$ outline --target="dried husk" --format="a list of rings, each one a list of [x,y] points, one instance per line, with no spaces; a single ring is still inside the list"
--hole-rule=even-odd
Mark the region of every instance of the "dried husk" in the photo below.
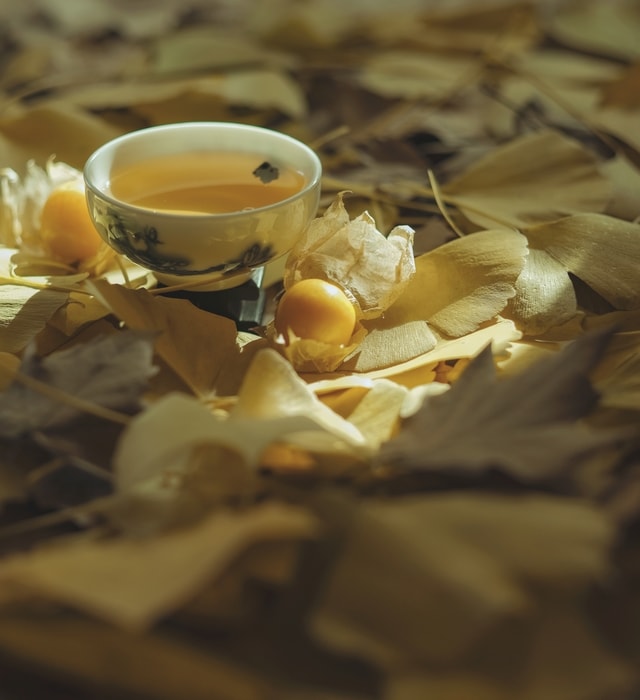
[[[350,341],[342,346],[313,339],[298,338],[292,332],[287,339],[277,335],[273,322],[267,329],[267,335],[299,372],[329,372],[337,369],[348,356],[358,351],[367,334],[367,329],[361,322],[381,315],[400,295],[415,271],[413,251],[413,229],[407,226],[396,226],[386,237],[378,230],[372,217],[366,211],[352,221],[343,203],[343,195],[339,194],[323,215],[313,220],[303,236],[290,253],[284,270],[283,283],[286,290],[302,279],[315,278],[326,280],[340,286],[356,305],[357,321]]]
[[[315,219],[289,255],[283,280],[285,290],[304,278],[320,278],[337,284],[349,292],[357,302],[361,318],[366,319],[378,317],[397,299],[415,272],[413,253],[413,230],[406,226],[397,226],[386,237],[378,230],[372,217],[366,212],[351,221],[343,202],[343,195],[339,195],[323,215]]]

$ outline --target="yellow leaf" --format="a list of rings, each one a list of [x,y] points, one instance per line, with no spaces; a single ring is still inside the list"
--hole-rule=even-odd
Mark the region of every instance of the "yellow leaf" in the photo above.
[[[311,449],[324,445],[327,449],[338,440],[360,450],[370,449],[359,430],[320,401],[304,380],[300,378],[291,365],[274,350],[264,349],[258,353],[249,367],[238,395],[237,403],[230,412],[230,430],[235,421],[253,422],[257,431],[260,425],[254,421],[304,417],[310,422],[310,427],[316,426],[322,431],[313,438],[309,434],[294,444]]]
[[[210,25],[199,25],[172,32],[164,36],[157,37],[153,44],[151,71],[158,74],[167,74],[187,71],[193,73],[207,69],[236,68],[240,66],[257,65],[262,67],[268,65],[292,68],[296,61],[294,56],[261,45],[258,41],[253,40],[246,34]]]
[[[617,3],[613,6],[599,2],[581,2],[568,4],[547,15],[546,27],[553,37],[567,46],[597,55],[605,55],[613,58],[626,60],[640,57],[640,46],[637,35],[640,31],[640,11],[635,3]]]
[[[97,298],[131,329],[157,331],[156,351],[162,358],[196,394],[207,394],[213,391],[219,381],[228,381],[224,374],[232,368],[234,361],[240,358],[240,350],[236,342],[236,328],[234,322],[229,319],[200,310],[188,301],[155,296],[143,289],[133,290],[120,285],[112,285],[103,280],[95,280],[89,284]]]
[[[369,372],[393,366],[424,354],[436,346],[437,340],[427,323],[422,320],[412,320],[396,322],[395,314],[390,317],[386,314],[379,319],[375,319],[365,324],[368,332],[353,354],[345,360],[339,368],[342,371]]]
[[[553,131],[543,131],[525,135],[497,148],[469,167],[466,171],[443,186],[441,191],[447,202],[455,205],[475,224],[485,227],[494,227],[497,223],[518,228],[544,221],[553,220],[563,215],[604,210],[610,196],[610,187],[605,177],[599,173],[595,157],[576,142]]]
[[[523,333],[534,336],[542,334],[552,327],[567,321],[577,313],[577,301],[574,288],[566,269],[545,251],[531,248],[523,270],[515,284],[516,294],[508,303],[503,315],[514,320]]]
[[[514,231],[496,230],[475,233],[463,238],[454,240],[418,257],[416,261],[416,273],[399,299],[385,314],[385,325],[397,325],[412,320],[423,319],[447,336],[458,337],[476,330],[480,324],[491,320],[504,308],[507,302],[515,293],[514,285],[524,265],[527,253],[527,243],[525,238]]]
[[[0,352],[18,353],[41,332],[47,323],[67,301],[69,296],[68,292],[49,289],[40,290],[17,284],[11,284],[11,258],[13,249],[0,249]]]
[[[362,69],[357,81],[365,88],[384,97],[413,99],[420,98],[438,99],[447,94],[460,83],[461,79],[470,77],[478,68],[477,62],[471,58],[459,55],[452,55],[403,50],[389,50],[373,53]]]
[[[19,110],[0,119],[0,134],[22,149],[27,158],[32,158],[44,165],[53,153],[60,160],[81,170],[86,160],[94,150],[107,141],[119,135],[120,131],[103,120],[93,116],[69,103],[60,101],[49,101],[45,104]],[[46,123],[46,129],[41,127]]]
[[[532,247],[544,250],[570,272],[578,277],[618,309],[632,309],[640,307],[640,271],[637,262],[640,258],[640,225],[600,214],[580,214],[530,228],[525,231]]]

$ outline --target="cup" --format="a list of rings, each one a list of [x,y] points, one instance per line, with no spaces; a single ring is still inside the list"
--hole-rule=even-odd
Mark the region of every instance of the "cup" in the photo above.
[[[153,272],[158,282],[170,286],[187,284],[205,292],[235,287],[256,276],[263,266],[287,255],[315,215],[319,203],[322,166],[316,153],[300,141],[277,131],[250,125],[222,122],[187,122],[144,128],[115,138],[97,149],[87,161],[83,172],[89,213],[99,234],[110,246],[136,264]],[[172,187],[182,195],[197,196],[205,206],[218,201],[218,192],[234,192],[224,211],[205,211],[191,207],[175,208],[173,200],[165,207],[164,190],[173,196]],[[254,201],[231,182],[237,171],[249,169],[255,167],[248,175],[247,191],[259,198]],[[280,187],[279,180],[284,181],[283,172],[300,186]],[[215,173],[218,190],[203,190]],[[210,166],[218,162],[224,164],[221,168]]]

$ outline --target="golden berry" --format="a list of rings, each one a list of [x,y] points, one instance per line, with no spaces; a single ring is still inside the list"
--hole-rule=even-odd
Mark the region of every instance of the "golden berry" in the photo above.
[[[343,345],[348,343],[353,333],[356,321],[356,311],[354,305],[339,286],[321,279],[311,278],[301,280],[290,287],[281,297],[276,311],[275,322],[276,330],[287,339],[289,330],[301,339],[311,339],[335,345]]]
[[[70,265],[88,260],[98,252],[103,242],[91,221],[83,189],[75,183],[68,183],[52,190],[45,202],[41,214],[40,237],[46,252],[54,259]]]

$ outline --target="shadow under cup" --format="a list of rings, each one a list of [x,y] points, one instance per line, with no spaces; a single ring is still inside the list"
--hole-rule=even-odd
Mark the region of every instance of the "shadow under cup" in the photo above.
[[[236,287],[251,278],[255,271],[288,253],[316,214],[319,202],[322,167],[317,154],[303,143],[287,135],[265,128],[225,122],[187,122],[146,128],[123,135],[103,145],[90,156],[85,165],[84,175],[89,212],[99,234],[110,246],[133,262],[153,272],[159,282],[166,285],[187,284],[198,290],[207,291]],[[296,171],[301,177],[302,187],[286,198],[263,206],[220,213],[206,213],[170,210],[132,203],[116,196],[112,189],[112,178],[145,162],[194,153],[223,154],[230,159],[236,154],[251,154],[259,167],[253,175],[261,180],[265,187],[284,169]]]

